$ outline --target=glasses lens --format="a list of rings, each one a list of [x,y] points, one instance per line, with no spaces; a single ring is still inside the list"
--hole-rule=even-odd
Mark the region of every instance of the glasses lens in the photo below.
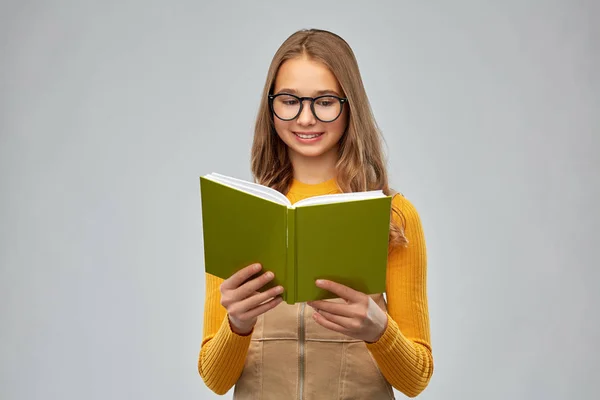
[[[299,100],[293,96],[287,95],[277,95],[273,100],[273,110],[276,115],[281,119],[287,120],[295,118],[299,112],[301,104]]]
[[[324,97],[320,97],[314,101],[314,110],[317,118],[323,121],[333,121],[340,115],[341,111],[341,103],[339,99],[335,97],[326,96]]]

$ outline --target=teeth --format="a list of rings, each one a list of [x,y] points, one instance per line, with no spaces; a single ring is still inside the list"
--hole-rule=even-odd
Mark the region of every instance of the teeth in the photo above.
[[[309,139],[314,138],[320,136],[320,134],[307,135],[301,134],[295,134],[301,138],[305,139]]]

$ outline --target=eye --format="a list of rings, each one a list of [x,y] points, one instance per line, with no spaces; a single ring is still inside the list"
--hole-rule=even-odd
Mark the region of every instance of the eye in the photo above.
[[[283,105],[288,106],[294,106],[298,104],[298,99],[292,96],[286,95],[282,95],[284,96],[277,96],[276,101]]]
[[[327,97],[329,98],[322,98],[318,100],[317,101],[317,105],[321,107],[329,107],[334,105],[336,101],[336,99],[335,98],[331,98]]]

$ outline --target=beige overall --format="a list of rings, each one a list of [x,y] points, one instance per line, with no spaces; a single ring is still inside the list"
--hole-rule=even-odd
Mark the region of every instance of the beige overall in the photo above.
[[[365,400],[394,399],[392,388],[382,375],[376,363],[364,342],[324,328],[312,319],[313,309],[304,303],[292,305],[281,303],[275,308],[259,317],[253,333],[244,368],[234,390],[234,400],[299,400],[356,399]],[[386,304],[382,294],[371,296],[383,310],[387,311]]]

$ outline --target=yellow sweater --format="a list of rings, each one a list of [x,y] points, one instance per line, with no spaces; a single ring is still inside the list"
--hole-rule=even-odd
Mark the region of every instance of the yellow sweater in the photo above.
[[[425,389],[433,373],[433,359],[431,349],[426,281],[427,275],[427,262],[425,241],[419,216],[413,205],[401,195],[393,198],[393,205],[400,209],[405,221],[405,234],[409,242],[408,248],[396,248],[389,254],[386,284],[386,291],[388,314],[388,326],[382,337],[377,342],[366,344],[388,382],[398,390],[409,396],[415,396]],[[225,308],[220,305],[220,285],[223,280],[206,273],[206,289],[204,314],[203,337],[198,363],[198,370],[206,385],[217,394],[224,394],[235,384],[241,374],[252,335],[242,336],[238,335],[231,330]],[[340,193],[334,179],[322,183],[311,185],[294,180],[287,197],[293,203],[311,196],[334,193]]]

